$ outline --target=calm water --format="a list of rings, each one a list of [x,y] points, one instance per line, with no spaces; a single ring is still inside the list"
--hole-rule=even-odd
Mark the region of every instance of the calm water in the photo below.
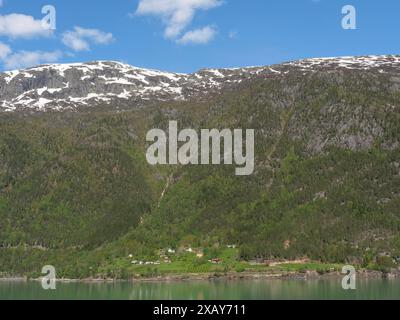
[[[400,280],[383,280],[379,279],[359,280],[357,291],[344,291],[341,287],[340,279],[331,280],[284,280],[234,281],[196,282],[150,283],[110,283],[106,284],[94,283],[89,284],[79,283],[58,283],[56,291],[44,291],[38,282],[0,282],[0,299],[101,299],[126,299],[137,300],[144,299],[148,300],[159,299],[181,299],[185,300],[192,299],[208,300],[221,299],[241,299],[245,300],[254,299],[400,299]]]

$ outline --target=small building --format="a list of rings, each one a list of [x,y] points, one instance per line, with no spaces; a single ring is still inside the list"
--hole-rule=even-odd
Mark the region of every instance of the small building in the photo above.
[[[208,261],[211,262],[213,264],[218,264],[222,263],[222,260],[218,258],[214,258],[216,259],[212,259]]]

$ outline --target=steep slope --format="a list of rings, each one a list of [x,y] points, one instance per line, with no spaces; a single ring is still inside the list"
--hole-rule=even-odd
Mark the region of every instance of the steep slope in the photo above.
[[[393,259],[400,256],[400,94],[400,65],[398,56],[373,57],[314,59],[261,68],[230,70],[217,70],[222,74],[239,73],[233,85],[222,83],[215,92],[203,91],[205,99],[195,95],[158,102],[156,97],[144,108],[137,108],[142,102],[127,99],[126,112],[116,112],[112,105],[89,112],[55,112],[27,114],[18,112],[5,112],[0,115],[0,245],[0,271],[22,273],[39,270],[43,261],[56,265],[64,275],[77,276],[101,273],[106,264],[113,271],[123,268],[112,262],[131,254],[142,259],[153,257],[159,249],[189,245],[212,249],[228,244],[237,244],[242,259],[293,259],[306,256],[312,259],[327,262],[349,262],[367,266],[383,256]],[[256,169],[253,176],[236,178],[233,166],[151,167],[144,161],[146,131],[153,128],[166,128],[169,120],[177,120],[180,127],[205,128],[250,128],[256,131]],[[70,105],[73,110],[81,110],[74,104]]]

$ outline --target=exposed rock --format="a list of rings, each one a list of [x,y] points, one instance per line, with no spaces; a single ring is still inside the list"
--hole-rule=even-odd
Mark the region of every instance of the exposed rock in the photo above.
[[[139,68],[118,62],[104,61],[86,63],[64,64],[52,64],[21,70],[10,71],[0,74],[0,111],[54,111],[73,110],[104,105],[111,109],[119,109],[137,107],[148,103],[160,101],[176,101],[206,98],[211,94],[216,94],[226,89],[233,88],[250,80],[258,78],[279,78],[283,86],[287,75],[300,75],[324,71],[320,76],[337,83],[343,82],[343,76],[350,70],[359,70],[363,71],[374,70],[381,74],[388,73],[391,77],[393,90],[398,90],[400,63],[400,56],[368,56],[366,57],[354,57],[311,59],[271,66],[228,69],[205,69],[192,74],[171,73]],[[356,147],[360,145],[359,138],[354,136],[349,138],[341,143]],[[285,86],[285,93],[289,96],[295,96],[299,86]],[[274,100],[284,108],[286,102]],[[316,144],[317,150],[321,146]]]

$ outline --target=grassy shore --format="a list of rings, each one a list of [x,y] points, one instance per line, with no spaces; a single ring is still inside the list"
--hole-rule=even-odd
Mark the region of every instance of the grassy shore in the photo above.
[[[214,279],[220,278],[233,279],[274,278],[304,278],[340,275],[344,264],[326,263],[306,259],[294,260],[244,261],[239,258],[238,250],[234,248],[226,248],[210,255],[201,255],[197,252],[173,252],[167,255],[164,253],[160,255],[136,257],[131,254],[103,259],[90,259],[81,255],[72,254],[65,259],[60,260],[58,255],[50,251],[27,264],[23,259],[18,259],[18,266],[25,266],[25,270],[18,271],[14,269],[15,263],[8,265],[3,262],[0,278],[13,280],[21,278],[25,279],[37,279],[43,276],[41,272],[43,264],[55,266],[57,279],[75,279],[83,281],[104,281],[125,280],[148,281]],[[376,273],[383,276],[396,273],[396,269],[372,264],[367,266],[354,265],[354,267],[363,275],[371,276]],[[31,253],[25,256],[31,258]]]

